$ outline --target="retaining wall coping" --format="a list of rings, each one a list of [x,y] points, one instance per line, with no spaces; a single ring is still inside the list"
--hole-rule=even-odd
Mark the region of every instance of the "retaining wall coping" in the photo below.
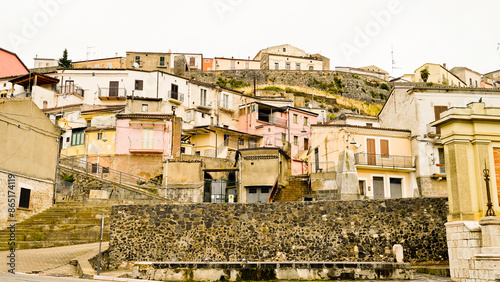
[[[457,227],[464,226],[471,231],[481,231],[481,229],[478,221],[452,221],[454,222],[449,222],[445,223],[446,228],[451,227]]]
[[[150,266],[156,269],[163,269],[167,268],[172,269],[179,268],[202,269],[225,269],[248,268],[256,268],[273,269],[277,268],[312,269],[337,268],[348,268],[371,269],[411,269],[411,264],[409,263],[372,262],[359,262],[340,261],[336,262],[136,262],[135,265],[142,267],[146,267]]]

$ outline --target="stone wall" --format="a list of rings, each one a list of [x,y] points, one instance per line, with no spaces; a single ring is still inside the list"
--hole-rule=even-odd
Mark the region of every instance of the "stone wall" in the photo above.
[[[264,70],[228,70],[226,71],[214,71],[194,72],[190,73],[190,78],[200,81],[210,83],[216,83],[219,81],[229,81],[232,79],[245,85],[253,87],[254,79],[257,86],[260,87],[268,85],[284,85],[304,87],[313,87],[320,88],[320,84],[315,84],[314,81],[323,83],[323,86],[330,83],[335,84],[335,78],[340,79],[341,87],[335,86],[339,95],[369,103],[379,103],[383,104],[390,92],[379,87],[384,83],[388,84],[388,82],[373,76],[363,75],[357,75],[349,73],[333,71],[318,71]],[[230,88],[230,83],[225,86]]]
[[[201,203],[197,204],[142,206],[137,205],[121,206],[114,206],[111,218],[110,253],[112,260],[116,266],[125,261],[240,261],[244,259],[251,261],[393,261],[392,248],[394,244],[400,244],[404,247],[405,261],[415,263],[446,262],[448,258],[445,227],[446,217],[448,209],[447,198],[407,198],[401,199],[342,201],[332,201],[242,204],[219,204]]]

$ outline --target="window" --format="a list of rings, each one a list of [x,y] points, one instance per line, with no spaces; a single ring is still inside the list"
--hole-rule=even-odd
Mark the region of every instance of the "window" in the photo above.
[[[170,98],[172,99],[179,100],[178,87],[179,86],[175,84],[171,84]]]
[[[195,58],[194,57],[190,57],[189,64],[191,66],[195,66]]]
[[[19,208],[22,208],[29,209],[30,203],[30,199],[31,191],[30,189],[22,188],[21,187],[19,202]]]
[[[304,124],[305,126],[309,125],[308,121],[308,117],[304,117]]]
[[[364,196],[365,195],[365,191],[366,181],[364,180],[359,180],[359,192],[361,196]]]
[[[200,154],[201,156],[200,151],[195,151],[195,156],[200,156]]]
[[[93,68],[100,68],[100,64],[94,64]]]
[[[106,68],[108,69],[112,69],[112,63],[107,63]]]
[[[469,83],[470,86],[473,86],[472,79],[473,78],[468,79],[470,80]]]
[[[44,100],[43,103],[43,109],[46,109],[48,106],[48,101]]]
[[[281,136],[282,141],[285,142],[286,140],[286,133],[282,133]]]
[[[86,121],[87,127],[91,127],[91,124],[92,120],[90,119]]]
[[[200,89],[200,105],[205,106],[206,106],[207,94],[207,90],[205,89]]]
[[[148,112],[148,104],[142,104],[142,106],[141,111],[144,112]]]
[[[145,149],[153,149],[153,143],[154,133],[154,129],[152,128],[143,128],[142,133],[142,148]]]
[[[441,119],[440,118],[440,114],[448,109],[448,107],[446,106],[434,106],[434,108],[435,120]],[[436,134],[440,134],[440,127],[437,127],[436,130]]]
[[[297,125],[298,121],[298,115],[297,114],[293,114],[293,123],[296,123]]]
[[[135,58],[134,62],[140,64],[140,56],[135,56]]]
[[[275,70],[279,70],[279,63],[277,62],[275,62]]]
[[[186,154],[186,147],[182,147],[180,148],[181,154]]]
[[[244,139],[239,138],[238,141],[238,145],[243,146],[244,144]]]
[[[248,71],[249,67],[249,62],[245,62],[245,69],[247,69]]]
[[[389,141],[387,140],[382,139],[381,141],[380,139],[380,145],[381,157],[384,158],[388,158],[389,156]]]
[[[300,70],[301,69],[300,64],[297,63],[296,66],[296,70]]]
[[[373,124],[371,123],[366,123],[366,127],[373,127]]]
[[[143,80],[135,80],[135,90],[143,90]]]
[[[286,48],[284,46],[283,51],[284,52],[286,52]]]
[[[312,71],[314,70],[314,67],[313,66],[309,66],[309,70]]]
[[[97,140],[102,140],[103,138],[102,139],[103,133],[101,132],[100,131],[97,135]]]
[[[186,114],[186,121],[191,121],[192,119],[192,111],[187,111]]]
[[[85,138],[85,132],[82,128],[82,130],[73,130],[72,132],[72,136],[71,145],[74,146],[80,145],[84,144]]]
[[[294,136],[293,139],[294,146],[295,145],[297,145],[298,147],[299,143],[299,139],[298,136]]]
[[[225,94],[223,94],[222,108],[229,109],[229,95]]]
[[[66,137],[66,143],[70,142],[70,137]]]
[[[304,148],[302,149],[307,150],[309,149],[309,139],[308,138],[304,138]]]
[[[477,89],[478,86],[477,79],[475,82],[475,86]]]
[[[160,57],[159,65],[161,66],[165,66],[165,57],[163,56]]]
[[[290,63],[286,63],[285,68],[287,70],[291,69],[290,68]]]

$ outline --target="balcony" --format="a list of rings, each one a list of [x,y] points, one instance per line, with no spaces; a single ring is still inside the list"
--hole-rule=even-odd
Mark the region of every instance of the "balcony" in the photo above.
[[[268,123],[274,125],[276,125],[282,127],[287,127],[287,119],[283,118],[279,118],[274,116],[270,116],[266,114],[263,114],[259,112],[258,119],[257,121],[260,122]]]
[[[129,152],[134,153],[163,153],[164,151],[164,141],[161,139],[129,139]]]
[[[171,102],[177,104],[182,104],[184,101],[184,94],[176,92],[169,91],[168,94],[169,102]]]
[[[67,85],[63,86],[57,86],[56,91],[57,93],[65,95],[70,94],[75,94],[81,97],[85,96],[84,95],[84,90],[78,87],[76,87],[73,85]]]
[[[355,162],[356,166],[362,166],[382,168],[395,169],[400,169],[407,170],[409,169],[414,170],[415,167],[414,158],[413,156],[404,156],[380,154],[356,153],[355,156]]]
[[[126,94],[127,92],[125,88],[98,88],[98,96],[100,100],[125,100]]]

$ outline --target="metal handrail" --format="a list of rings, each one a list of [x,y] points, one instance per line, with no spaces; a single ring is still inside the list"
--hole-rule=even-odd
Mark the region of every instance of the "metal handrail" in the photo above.
[[[96,163],[92,163],[81,159],[76,157],[72,157],[61,155],[60,160],[60,164],[68,166],[74,170],[78,170],[84,172],[88,174],[93,174],[100,178],[117,182],[121,184],[134,186],[140,189],[150,192],[155,192],[150,188],[161,189],[165,189],[166,187],[159,183],[155,181],[150,180],[124,172],[102,166]]]
[[[369,165],[382,167],[401,168],[415,168],[414,156],[407,156],[384,154],[357,153],[355,155],[355,165]]]

